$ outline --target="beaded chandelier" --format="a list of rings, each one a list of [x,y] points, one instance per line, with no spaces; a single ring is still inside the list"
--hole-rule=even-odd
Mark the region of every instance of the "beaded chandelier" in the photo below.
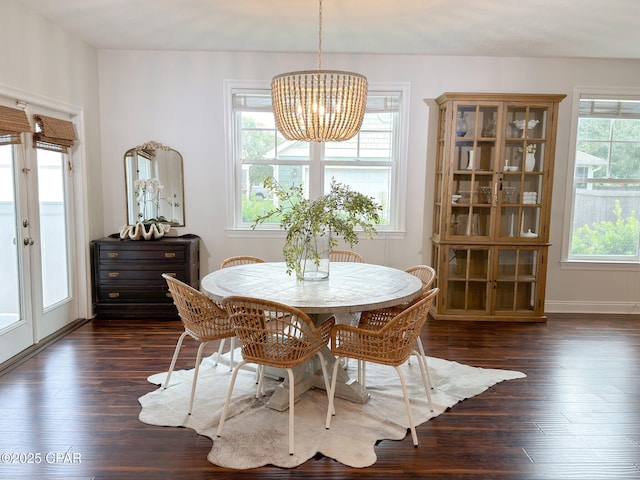
[[[345,141],[355,136],[361,126],[365,111],[368,86],[366,77],[356,73],[333,70],[322,70],[322,0],[319,0],[319,33],[318,70],[299,71],[280,74],[274,77],[271,85],[273,110],[277,128],[287,140],[326,142]]]

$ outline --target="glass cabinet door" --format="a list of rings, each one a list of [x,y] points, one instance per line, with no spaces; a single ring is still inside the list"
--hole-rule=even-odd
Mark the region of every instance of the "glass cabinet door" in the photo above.
[[[443,303],[443,309],[449,313],[453,313],[457,310],[461,312],[478,311],[487,313],[490,283],[489,278],[490,252],[489,248],[446,247],[440,252],[445,255],[446,268],[444,280],[446,284],[447,293]]]
[[[546,145],[549,139],[547,125],[549,117],[549,106],[531,106],[507,105],[505,113],[505,138],[504,159],[500,169],[499,190],[498,201],[500,210],[497,235],[499,238],[536,239],[547,236],[542,215],[542,201],[547,187],[544,183]]]
[[[537,283],[539,264],[539,249],[535,247],[496,247],[496,253],[496,278],[494,305],[495,314],[503,314],[516,313],[520,315],[528,312],[532,314],[536,312],[537,296]]]
[[[492,235],[492,208],[498,189],[495,174],[497,163],[497,136],[498,104],[457,104],[455,108],[455,141],[452,166],[451,206],[448,237],[482,237],[487,238]]]

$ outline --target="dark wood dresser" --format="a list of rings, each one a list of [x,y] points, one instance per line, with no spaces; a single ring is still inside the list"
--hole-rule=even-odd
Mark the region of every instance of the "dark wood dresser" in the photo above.
[[[115,234],[109,237],[92,241],[91,246],[93,270],[93,291],[96,313],[99,318],[127,319],[134,318],[160,318],[173,319],[178,318],[176,309],[170,296],[166,282],[161,276],[163,272],[171,275],[199,290],[199,237],[195,235],[185,235],[178,237],[166,237],[156,240],[122,240]]]

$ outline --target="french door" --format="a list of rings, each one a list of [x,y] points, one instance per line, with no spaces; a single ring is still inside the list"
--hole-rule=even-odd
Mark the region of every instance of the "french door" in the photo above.
[[[75,247],[74,243],[72,171],[67,153],[32,148],[31,133],[23,133],[22,145],[0,145],[0,246],[0,275],[2,279],[0,286],[0,363],[9,359],[79,317],[74,276]]]

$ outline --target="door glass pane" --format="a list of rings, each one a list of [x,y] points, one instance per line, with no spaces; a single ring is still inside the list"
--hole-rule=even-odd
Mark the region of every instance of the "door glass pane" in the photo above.
[[[3,280],[0,284],[0,330],[18,321],[21,317],[19,297],[18,252],[18,237],[16,215],[16,206],[14,176],[14,147],[10,145],[1,145],[0,150],[0,246],[0,271],[2,271]]]
[[[37,155],[40,222],[40,238],[42,274],[43,310],[69,297],[68,245],[66,228],[65,187],[64,165],[65,155],[61,153],[37,149]]]

